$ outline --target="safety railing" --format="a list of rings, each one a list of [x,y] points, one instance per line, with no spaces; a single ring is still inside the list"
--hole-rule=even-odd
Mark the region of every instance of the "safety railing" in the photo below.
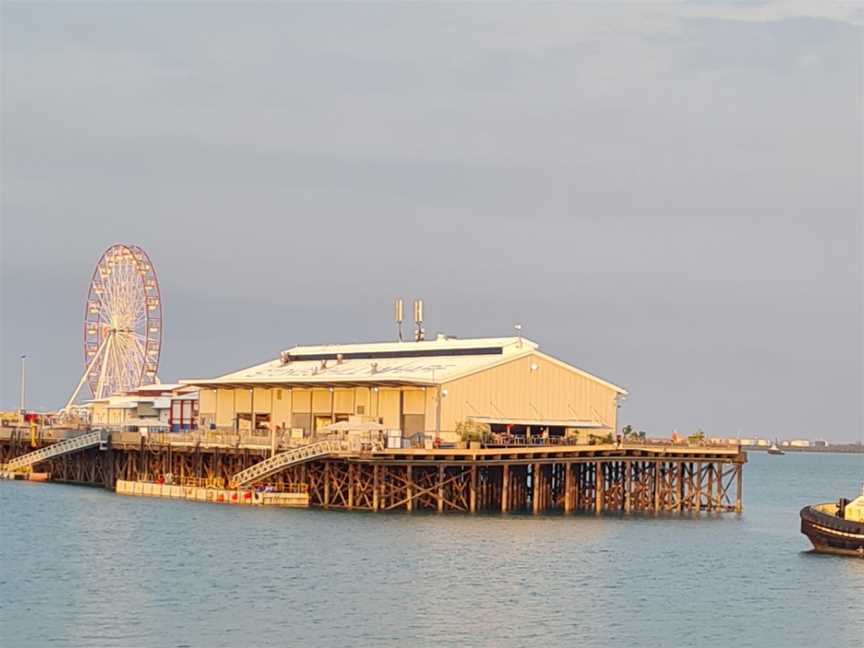
[[[88,433],[62,441],[20,456],[12,460],[2,467],[6,470],[19,470],[49,459],[102,444],[106,441],[106,433],[100,430]]]
[[[313,442],[300,447],[277,454],[235,474],[230,481],[238,486],[244,486],[266,478],[290,466],[320,458],[339,451],[343,449],[343,441],[327,439],[321,441]]]

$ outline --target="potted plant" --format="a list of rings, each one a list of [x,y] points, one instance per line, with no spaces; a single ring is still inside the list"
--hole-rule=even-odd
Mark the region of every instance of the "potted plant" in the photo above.
[[[471,420],[466,420],[458,423],[456,427],[457,434],[459,434],[462,441],[459,447],[474,449],[480,449],[488,440],[490,433],[490,429],[488,425]]]

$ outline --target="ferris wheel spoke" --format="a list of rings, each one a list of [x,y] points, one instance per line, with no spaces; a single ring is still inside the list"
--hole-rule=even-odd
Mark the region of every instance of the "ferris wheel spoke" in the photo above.
[[[147,363],[146,351],[146,347],[145,342],[140,339],[134,336],[132,339],[137,353],[140,360],[140,369],[143,370]]]
[[[113,334],[107,338],[107,345],[104,352],[105,354],[100,364],[99,373],[99,377],[96,384],[96,388],[94,392],[94,398],[102,398],[104,395],[104,388],[106,373],[106,371],[109,365],[113,346]]]
[[[130,363],[134,362],[136,363],[143,358],[143,353],[139,346],[137,341],[134,337],[134,334],[128,333],[121,334],[122,345],[124,350],[129,357]]]

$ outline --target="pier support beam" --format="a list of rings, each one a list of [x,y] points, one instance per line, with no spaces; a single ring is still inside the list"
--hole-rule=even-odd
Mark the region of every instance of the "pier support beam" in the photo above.
[[[700,513],[702,509],[702,493],[703,471],[702,463],[697,461],[696,466],[696,501],[695,510]]]
[[[532,510],[534,514],[538,514],[540,511],[540,500],[542,488],[541,483],[541,464],[535,463],[532,468]]]
[[[627,460],[623,463],[624,473],[624,507],[625,513],[630,513],[632,504],[631,501],[632,477],[632,460]]]
[[[604,483],[603,464],[599,461],[595,463],[595,513],[600,514],[603,509]]]
[[[501,512],[504,513],[508,512],[509,500],[510,482],[509,465],[505,464],[502,468],[502,483],[501,506]]]
[[[564,513],[571,513],[573,510],[573,464],[569,463],[564,464]]]
[[[477,466],[475,464],[471,466],[470,477],[470,483],[469,504],[470,512],[473,513],[477,511]]]
[[[743,470],[743,467],[739,462],[736,466],[736,496],[735,513],[741,513],[742,511]]]
[[[409,463],[406,468],[406,491],[407,495],[406,506],[407,511],[411,512],[413,509],[413,487],[412,468],[412,464]]]

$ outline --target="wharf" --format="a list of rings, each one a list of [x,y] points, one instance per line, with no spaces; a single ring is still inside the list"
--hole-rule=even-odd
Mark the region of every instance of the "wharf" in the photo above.
[[[310,507],[379,511],[396,510],[534,512],[550,511],[608,513],[653,512],[742,512],[743,468],[748,456],[736,446],[688,446],[665,444],[550,445],[463,449],[386,449],[352,448],[345,442],[317,454],[300,457],[297,449],[268,446],[266,437],[245,438],[239,435],[214,437],[205,434],[148,436],[133,432],[114,432],[89,447],[42,460],[33,467],[51,474],[52,480],[95,485],[115,490],[119,482],[174,482],[184,485],[195,479],[214,488],[230,489],[237,477],[270,460],[274,467],[262,475],[259,483],[274,486],[277,491],[305,492]],[[37,439],[6,429],[0,431],[0,465],[40,447],[47,448],[61,440],[46,433]]]

